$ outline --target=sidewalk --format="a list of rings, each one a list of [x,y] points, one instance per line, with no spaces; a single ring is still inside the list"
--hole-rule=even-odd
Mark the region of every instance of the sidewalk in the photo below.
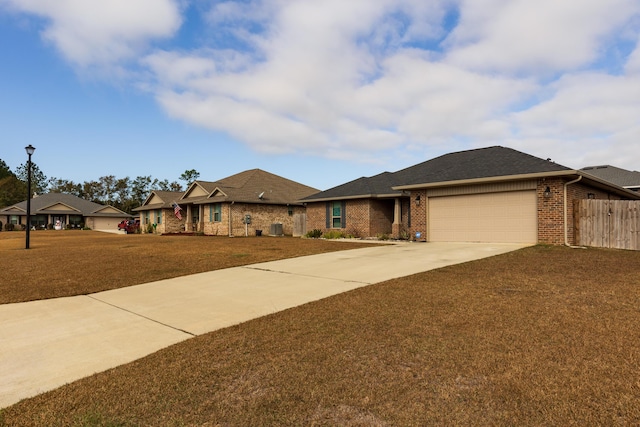
[[[449,243],[403,243],[392,245],[382,245],[238,267],[165,280],[83,296],[0,305],[0,408],[79,379],[135,360],[161,349],[192,337],[364,286],[429,270],[513,251],[529,245]]]

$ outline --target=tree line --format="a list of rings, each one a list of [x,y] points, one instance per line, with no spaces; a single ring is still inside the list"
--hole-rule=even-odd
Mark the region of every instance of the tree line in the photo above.
[[[151,191],[157,190],[164,191],[182,191],[201,175],[194,169],[186,170],[178,179],[184,182],[184,186],[177,180],[170,182],[166,179],[159,180],[150,176],[138,176],[133,179],[129,177],[117,178],[113,175],[104,176],[94,181],[87,181],[80,183],[65,179],[53,177],[49,178],[42,172],[36,163],[32,161],[31,185],[32,193],[40,194],[47,193],[67,193],[97,203],[113,206],[125,212],[130,213],[142,204]],[[26,200],[28,174],[27,163],[21,164],[13,172],[1,158],[0,160],[0,209]]]

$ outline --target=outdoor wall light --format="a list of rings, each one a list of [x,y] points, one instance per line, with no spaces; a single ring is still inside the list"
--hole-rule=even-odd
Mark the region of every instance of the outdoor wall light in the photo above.
[[[588,193],[587,195],[588,199],[595,199],[595,194],[593,193]]]
[[[548,186],[547,186],[544,192],[544,197],[546,198],[550,198],[552,194],[551,193],[550,187]]]
[[[417,197],[416,195],[415,202],[416,206],[420,206],[421,198],[421,197],[419,194]]]

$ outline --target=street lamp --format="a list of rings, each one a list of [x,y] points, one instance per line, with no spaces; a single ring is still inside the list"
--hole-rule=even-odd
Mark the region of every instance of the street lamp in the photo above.
[[[31,157],[35,150],[35,148],[31,144],[24,148],[28,154],[27,175],[28,175],[27,184],[28,189],[27,192],[27,197],[26,230],[26,249],[30,249],[30,212],[31,190],[31,172],[32,168],[31,161]]]

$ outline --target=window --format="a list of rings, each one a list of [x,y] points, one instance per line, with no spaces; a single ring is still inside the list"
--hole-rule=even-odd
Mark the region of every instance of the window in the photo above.
[[[332,205],[332,228],[342,228],[342,213],[341,215],[342,208],[341,204],[338,202],[333,202]]]
[[[83,223],[83,217],[80,215],[70,215],[69,218],[69,224],[70,224],[72,228],[80,228]]]
[[[326,228],[346,228],[346,202],[343,201],[339,202],[327,202],[326,207]]]
[[[156,224],[161,224],[162,222],[162,210],[158,209],[160,210],[156,210],[155,216],[156,220]]]
[[[30,218],[31,224],[33,226],[44,229],[46,225],[48,217],[49,216],[40,214],[41,215],[35,215]]]
[[[16,225],[19,224],[19,216],[15,215],[11,215],[9,221],[9,223]]]
[[[213,218],[212,217],[212,222],[221,222],[221,208],[222,204],[220,203],[216,203],[210,207],[211,209],[212,214]]]
[[[149,224],[150,220],[150,211],[145,211],[144,220],[144,224]]]

